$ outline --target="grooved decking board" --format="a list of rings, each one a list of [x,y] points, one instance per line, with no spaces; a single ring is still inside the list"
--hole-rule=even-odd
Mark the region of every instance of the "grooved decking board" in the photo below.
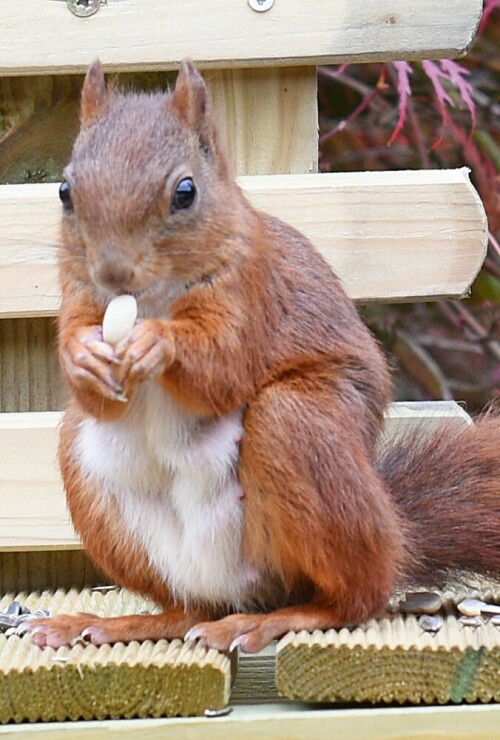
[[[307,235],[341,277],[351,298],[362,301],[384,300],[391,301],[465,295],[480,268],[486,254],[487,240],[486,219],[483,206],[471,183],[466,169],[417,171],[258,176],[240,178],[239,182],[254,205],[290,223]],[[56,246],[60,212],[56,185],[5,185],[0,188],[0,317],[55,316],[59,303],[59,293],[56,276]]]
[[[22,413],[0,414],[0,527],[0,550],[74,549],[81,547],[69,519],[56,462],[57,430],[62,414],[55,412],[40,413]],[[442,423],[470,424],[470,418],[455,402],[438,402],[420,403],[394,403],[389,409],[385,428],[384,443],[391,434],[400,434],[407,430],[427,424],[429,428]]]
[[[206,709],[222,709],[229,700],[230,662],[228,657],[213,650],[208,651],[192,643],[184,643],[180,640],[121,644],[110,646],[81,646],[41,649],[32,644],[30,635],[7,637],[0,633],[0,723],[15,722],[62,721],[67,720],[202,715]],[[52,614],[86,611],[108,616],[134,613],[153,608],[146,600],[123,591],[67,593],[60,591],[54,594],[19,594],[17,599],[31,609],[48,608]],[[0,609],[5,609],[12,600],[11,596],[0,599]]]
[[[277,0],[270,11],[263,13],[253,12],[245,0],[217,0],[208,4],[200,0],[111,0],[89,19],[77,18],[70,13],[64,0],[25,0],[14,7],[9,0],[0,0],[0,10],[3,28],[0,55],[0,75],[80,71],[99,53],[109,69],[171,69],[186,55],[204,66],[239,66],[350,61],[445,57],[461,54],[471,42],[481,14],[482,0],[447,0],[446,5],[430,0],[347,0]],[[57,43],[53,42],[57,28]]]
[[[490,588],[482,593],[461,587],[444,593],[445,616],[443,628],[435,634],[424,632],[418,624],[417,616],[396,614],[391,618],[373,620],[357,628],[286,635],[277,645],[276,679],[278,692],[289,699],[311,702],[370,703],[462,703],[500,701],[500,628],[488,622],[476,628],[465,626],[459,622],[455,605],[466,597],[476,597],[492,603],[500,602],[500,591]]]

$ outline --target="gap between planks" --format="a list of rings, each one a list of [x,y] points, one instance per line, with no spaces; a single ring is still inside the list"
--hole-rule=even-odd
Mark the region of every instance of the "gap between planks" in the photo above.
[[[241,177],[239,182],[254,206],[280,218],[302,231],[313,243],[340,276],[351,298],[360,301],[395,301],[464,296],[483,263],[487,246],[487,224],[483,205],[465,169],[451,170],[255,176]],[[0,185],[0,317],[54,316],[58,311],[59,295],[56,272],[56,246],[60,213],[56,184],[41,185]]]

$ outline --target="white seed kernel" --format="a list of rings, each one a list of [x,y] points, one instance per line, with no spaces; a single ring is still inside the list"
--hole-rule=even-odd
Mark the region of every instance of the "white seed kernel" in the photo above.
[[[464,615],[469,617],[480,616],[483,608],[486,604],[481,600],[470,598],[472,599],[466,599],[459,603],[457,607],[459,612]]]
[[[108,305],[105,312],[102,325],[103,337],[104,341],[111,345],[115,345],[127,336],[131,331],[137,318],[138,307],[136,299],[131,295],[126,294],[118,296],[111,301]]]

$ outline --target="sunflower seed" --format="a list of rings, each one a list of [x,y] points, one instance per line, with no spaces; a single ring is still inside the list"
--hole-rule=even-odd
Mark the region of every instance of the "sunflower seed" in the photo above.
[[[435,633],[439,631],[444,625],[444,619],[440,616],[425,614],[419,617],[418,622],[419,626],[426,632]]]
[[[433,614],[440,610],[442,606],[442,600],[439,594],[432,592],[411,592],[406,594],[405,599],[400,602],[400,607],[403,612],[415,614]]]
[[[470,617],[468,616],[463,616],[458,619],[459,623],[465,626],[474,627],[478,627],[484,625],[484,620],[479,616]]]
[[[459,603],[457,607],[459,612],[464,615],[471,617],[480,616],[483,609],[486,605],[483,601],[476,599],[466,599]]]
[[[485,604],[481,609],[481,613],[487,615],[500,615],[500,606],[492,604]]]

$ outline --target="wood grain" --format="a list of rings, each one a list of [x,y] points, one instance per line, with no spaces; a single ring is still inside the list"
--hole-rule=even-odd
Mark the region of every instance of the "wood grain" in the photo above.
[[[56,328],[54,319],[46,318],[20,319],[0,319],[0,412],[52,411],[62,409],[65,397],[64,384],[61,378],[56,351]]]
[[[42,650],[33,644],[29,635],[8,637],[0,633],[0,723],[141,717],[190,716],[203,716],[205,709],[222,709],[228,704],[231,675],[231,661],[228,655],[206,649],[192,641],[185,643],[179,639],[122,643],[97,647],[80,643],[55,650],[49,648]],[[146,599],[121,589],[104,592],[92,590],[77,591],[73,588],[68,594],[64,591],[22,594],[20,602],[31,610],[46,609],[52,614],[95,613],[103,617],[114,617],[156,610],[155,605]],[[0,611],[5,611],[11,602],[11,598],[0,596]]]
[[[207,67],[216,66],[229,67],[327,63],[357,61],[442,57],[449,58],[463,52],[472,40],[482,10],[482,0],[447,0],[446,5],[428,0],[360,0],[277,0],[271,10],[262,14],[252,11],[245,0],[218,0],[209,4],[200,0],[110,0],[91,18],[83,19],[72,16],[64,0],[24,0],[13,8],[11,0],[0,0],[2,24],[2,44],[0,50],[0,75],[82,72],[98,52],[108,69],[172,69],[185,56]]]
[[[60,549],[80,547],[69,518],[56,464],[57,428],[61,414],[54,412],[39,413],[17,413],[0,415],[0,448],[2,452],[0,467],[0,522],[2,549],[51,549],[55,545]]]
[[[80,550],[47,550],[21,551],[0,551],[0,594],[10,593],[13,597],[20,592],[38,591],[64,589],[93,587],[109,584],[109,580],[95,567],[91,564],[84,551]]]
[[[311,702],[390,704],[434,704],[488,702],[500,700],[500,685],[498,681],[500,666],[500,633],[494,625],[486,623],[475,629],[466,628],[458,621],[456,607],[442,592],[443,601],[447,606],[442,628],[435,635],[423,631],[415,615],[392,614],[390,618],[374,620],[352,629],[289,633],[277,644],[276,683],[280,695],[295,700]],[[463,599],[465,589],[461,588],[459,600]]]
[[[212,650],[207,653],[203,647],[184,644],[181,640],[122,644],[97,648],[78,645],[70,649],[61,647],[55,656],[53,649],[41,650],[31,642],[31,636],[7,638],[0,634],[0,723],[78,720],[127,719],[138,717],[202,716],[207,709],[222,710],[228,703],[230,678],[230,662],[227,656]]]
[[[469,180],[467,170],[443,170],[307,175],[281,175],[240,178],[240,183],[255,206],[288,221],[308,236],[342,278],[350,296],[357,301],[396,301],[464,295],[484,260],[487,242],[486,219],[481,201]],[[57,186],[49,185],[0,185],[0,317],[51,316],[57,314],[59,297],[56,275],[56,248],[59,214]]]
[[[61,414],[48,412],[0,414],[0,447],[2,454],[0,461],[0,550],[24,550],[77,549],[81,546],[70,522],[56,462],[57,436]],[[413,429],[415,424],[421,425],[428,418],[429,429],[440,423],[457,423],[466,424],[470,422],[468,415],[454,402],[430,402],[425,404],[415,403],[393,404],[389,410],[386,425],[386,439],[392,434],[401,434],[404,429]]]
[[[311,67],[223,70],[211,70],[204,74],[211,92],[222,136],[225,141],[236,175],[284,174],[316,172],[318,167],[318,117],[316,68]]]

